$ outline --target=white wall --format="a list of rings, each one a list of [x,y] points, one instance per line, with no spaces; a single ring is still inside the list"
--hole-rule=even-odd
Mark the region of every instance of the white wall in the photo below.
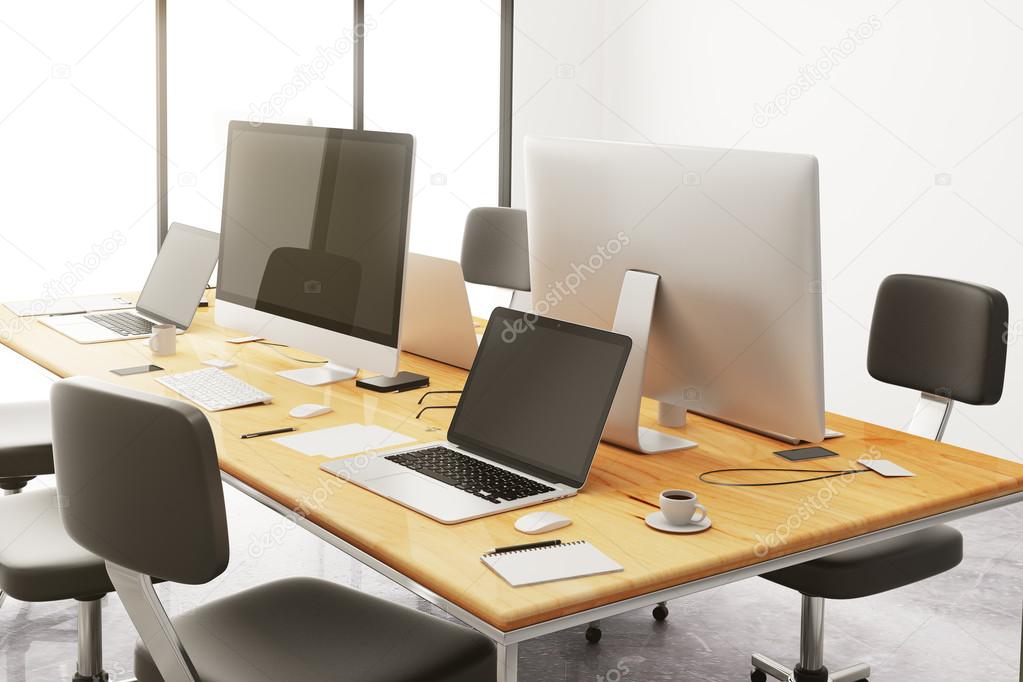
[[[568,84],[585,95],[530,114],[538,119],[589,121],[599,111],[600,138],[813,153],[820,161],[828,409],[900,428],[910,414],[915,398],[910,391],[883,385],[868,377],[865,368],[867,333],[877,284],[889,273],[912,272],[972,280],[1000,288],[1010,300],[1010,327],[1018,322],[1023,293],[1019,264],[1023,251],[1023,207],[1018,200],[1023,171],[1019,160],[1023,147],[1023,59],[1023,10],[1003,0],[986,3],[910,0],[843,3],[836,0],[710,3],[687,0],[619,0],[603,3],[601,32],[608,38],[599,51],[599,76],[584,69],[588,83]],[[1005,394],[998,406],[958,408],[946,440],[1002,456],[1023,452],[1023,436],[1016,427],[1023,402],[1023,343],[1010,344]],[[570,35],[573,21],[554,16],[544,30],[550,35]],[[778,99],[785,111],[765,108]],[[810,65],[829,73],[813,73]]]

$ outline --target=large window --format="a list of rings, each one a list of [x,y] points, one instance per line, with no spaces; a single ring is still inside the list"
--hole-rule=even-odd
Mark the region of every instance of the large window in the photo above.
[[[457,260],[466,213],[473,207],[497,205],[500,41],[500,0],[446,0],[426,3],[421,0],[366,0],[365,128],[410,133],[416,136],[417,147],[410,244],[413,251]]]
[[[96,4],[60,0],[42,3],[5,3],[0,23],[0,63],[4,63],[0,109],[0,299],[34,299],[141,288],[156,247],[155,185],[154,16],[152,3],[115,0]]]
[[[353,12],[351,0],[299,0],[287,3],[258,0],[239,2],[232,0],[183,0],[168,3],[168,145],[169,219],[212,230],[220,230],[227,127],[230,120],[246,120],[255,125],[269,122],[351,127],[353,119],[352,93],[353,71]],[[152,98],[148,91],[140,96]]]
[[[0,26],[0,58],[7,64],[0,99],[0,181],[5,189],[0,207],[0,297],[8,299],[139,289],[156,252],[156,146],[154,4],[118,0],[87,5],[65,1],[13,4],[5,8]],[[233,119],[349,127],[353,125],[354,30],[352,0],[300,0],[286,4],[262,0],[179,0],[167,6],[168,132],[168,219],[218,231],[220,226],[227,123]],[[412,250],[457,259],[466,212],[475,207],[498,203],[500,0],[366,0],[364,92],[366,129],[412,132],[417,140],[417,161],[411,229]]]

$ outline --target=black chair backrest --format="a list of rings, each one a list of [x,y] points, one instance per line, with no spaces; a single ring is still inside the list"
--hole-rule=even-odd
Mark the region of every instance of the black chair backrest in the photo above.
[[[213,436],[207,419],[197,408],[182,402],[108,384],[92,378],[78,377],[57,382],[51,389],[54,461],[62,521],[70,536],[83,547],[107,561],[147,575],[185,584],[203,584],[222,573],[229,560],[228,534],[223,493]]]
[[[885,278],[878,290],[870,332],[868,355],[868,371],[874,379],[971,404],[988,405],[998,402],[1002,394],[1006,360],[1006,335],[1008,320],[1008,305],[1005,296],[993,288],[959,281],[918,275],[896,274]]]
[[[528,236],[525,210],[500,207],[479,207],[471,210],[467,216],[464,230],[461,260],[464,278],[467,282],[521,291],[530,291]]]

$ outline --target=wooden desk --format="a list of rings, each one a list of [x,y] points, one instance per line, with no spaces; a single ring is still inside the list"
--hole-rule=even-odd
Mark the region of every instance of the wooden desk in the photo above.
[[[842,457],[813,461],[813,467],[840,471],[864,455],[888,458],[917,473],[915,478],[885,479],[873,474],[770,488],[724,488],[699,482],[700,472],[729,467],[798,467],[771,454],[784,444],[693,415],[680,434],[701,443],[695,450],[643,457],[602,443],[587,483],[578,496],[543,506],[573,518],[574,524],[559,534],[563,539],[587,539],[625,567],[621,573],[512,589],[478,560],[483,550],[525,540],[512,526],[520,510],[447,527],[317,469],[325,458],[304,456],[264,438],[241,441],[240,434],[291,424],[305,431],[354,422],[377,424],[423,441],[443,439],[452,410],[430,411],[416,421],[417,401],[427,388],[401,394],[378,394],[356,389],[353,381],[317,388],[303,386],[274,375],[274,371],[302,366],[281,354],[309,358],[299,351],[254,344],[230,345],[223,340],[242,333],[215,326],[212,309],[200,309],[190,332],[178,338],[178,354],[154,360],[172,373],[200,368],[199,360],[217,356],[239,362],[228,372],[276,396],[273,404],[209,414],[225,480],[429,600],[491,637],[498,645],[506,681],[516,677],[517,642],[937,523],[1021,500],[1023,465],[831,414],[827,425],[847,435],[827,444]],[[85,375],[171,397],[175,394],[155,382],[153,374],[117,377],[109,369],[154,362],[143,340],[82,346],[35,322],[22,329],[5,308],[0,321],[15,332],[3,343],[62,377]],[[659,491],[670,486],[695,490],[709,510],[714,527],[701,535],[664,535],[645,526],[643,518],[656,507]],[[460,388],[467,373],[462,370],[406,354],[401,368],[430,375],[433,390]],[[288,417],[288,409],[306,401],[333,405],[335,412],[310,422]],[[657,406],[644,404],[644,423],[652,426]],[[451,395],[430,398],[428,404],[454,404]]]

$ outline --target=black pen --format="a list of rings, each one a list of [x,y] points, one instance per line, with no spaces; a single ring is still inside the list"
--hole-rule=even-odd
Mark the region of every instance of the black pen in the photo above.
[[[243,439],[247,439],[290,432],[297,430],[293,427],[285,427],[277,429],[259,432],[244,434],[240,437]]]
[[[509,546],[494,548],[485,554],[496,554],[547,547],[563,544],[560,539],[553,540],[545,541]]]

